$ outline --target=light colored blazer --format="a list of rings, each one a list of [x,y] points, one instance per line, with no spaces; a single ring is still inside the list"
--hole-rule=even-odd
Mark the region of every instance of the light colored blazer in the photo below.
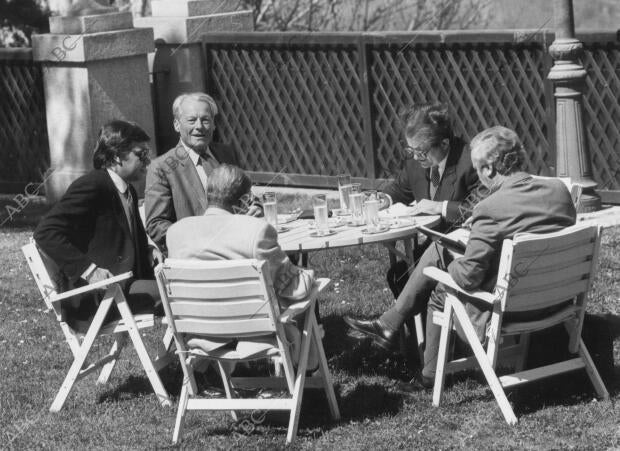
[[[204,215],[185,218],[170,226],[167,233],[168,256],[172,258],[210,260],[228,260],[253,258],[267,261],[276,294],[283,306],[304,298],[309,294],[314,280],[313,272],[299,268],[293,264],[277,243],[277,231],[263,219],[244,215],[235,215],[221,208],[209,207]]]
[[[166,233],[171,224],[185,217],[201,215],[205,212],[207,205],[206,194],[195,167],[183,145],[179,142],[176,147],[155,159],[148,168],[145,192],[145,205],[146,229],[147,233],[159,248],[165,252],[165,241]],[[238,165],[236,154],[231,147],[220,144],[211,143],[209,147],[217,162]]]

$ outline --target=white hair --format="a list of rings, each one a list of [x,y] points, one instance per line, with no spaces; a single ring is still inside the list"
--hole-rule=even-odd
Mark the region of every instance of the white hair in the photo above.
[[[211,113],[211,117],[214,118],[218,113],[218,109],[217,105],[215,101],[212,97],[207,94],[200,92],[194,92],[192,93],[186,93],[182,94],[175,98],[172,107],[173,114],[175,119],[179,119],[180,111],[183,102],[188,99],[205,102],[208,106]]]

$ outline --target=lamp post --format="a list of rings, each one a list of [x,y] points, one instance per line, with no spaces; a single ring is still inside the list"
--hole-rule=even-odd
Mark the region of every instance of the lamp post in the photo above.
[[[554,84],[554,92],[556,112],[556,175],[560,177],[570,177],[572,182],[584,185],[582,200],[583,211],[595,211],[600,209],[601,202],[599,197],[594,190],[597,185],[592,176],[590,156],[583,118],[583,92],[585,83],[586,72],[580,60],[583,54],[583,44],[575,38],[573,8],[573,0],[554,0],[553,6],[555,26],[555,39],[549,48],[549,52],[554,60],[554,64],[549,73],[548,77]]]

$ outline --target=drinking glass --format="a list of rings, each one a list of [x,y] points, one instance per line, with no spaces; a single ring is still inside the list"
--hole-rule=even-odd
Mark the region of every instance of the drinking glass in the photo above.
[[[378,231],[379,227],[379,218],[378,214],[380,205],[380,201],[376,190],[371,190],[366,192],[366,198],[364,202],[364,207],[366,218],[367,231],[372,233]]]
[[[267,222],[277,229],[278,225],[277,210],[277,201],[275,192],[265,192],[263,195],[263,206],[264,216]]]
[[[312,200],[313,204],[314,213],[317,235],[324,235],[329,233],[328,220],[328,214],[327,201],[326,194],[318,194],[313,196]]]
[[[340,200],[340,209],[346,212],[350,210],[350,202],[349,197],[351,189],[351,176],[348,174],[341,174],[337,176],[338,181],[338,185]]]
[[[364,195],[361,191],[361,183],[352,183],[351,186],[351,190],[349,196],[349,202],[351,210],[352,216],[352,225],[361,225],[364,223],[363,202],[363,197]]]

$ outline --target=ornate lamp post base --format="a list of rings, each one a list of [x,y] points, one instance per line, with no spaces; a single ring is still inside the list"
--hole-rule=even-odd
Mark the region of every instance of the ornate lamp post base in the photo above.
[[[581,212],[599,210],[601,206],[601,201],[595,190],[597,185],[592,176],[590,157],[583,119],[583,94],[585,78],[587,74],[580,61],[583,51],[583,44],[574,37],[574,28],[572,8],[572,0],[554,0],[554,13],[556,21],[556,38],[549,48],[549,52],[554,60],[554,64],[550,71],[548,78],[554,82],[554,92],[556,111],[556,139],[557,153],[556,176],[561,177],[570,177],[572,182],[581,184],[584,188],[581,200]]]

